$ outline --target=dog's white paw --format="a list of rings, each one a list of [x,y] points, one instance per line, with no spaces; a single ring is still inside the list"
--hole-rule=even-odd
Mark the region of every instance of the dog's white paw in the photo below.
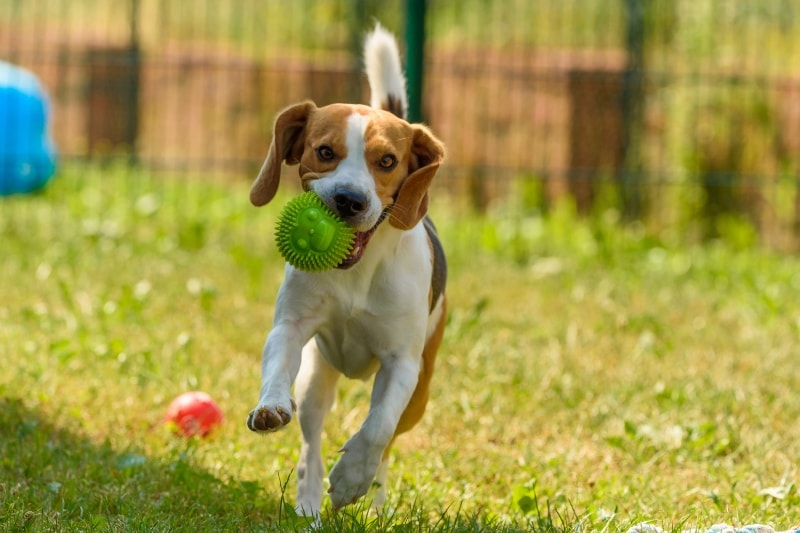
[[[328,491],[334,508],[337,509],[354,502],[359,498],[367,493],[372,483],[381,460],[382,450],[368,445],[357,434],[345,445],[342,456],[332,469],[329,475],[330,487]]]
[[[282,428],[290,422],[296,407],[295,401],[290,398],[287,402],[268,405],[261,404],[249,413],[247,421],[247,425],[250,430],[257,432],[273,432]]]

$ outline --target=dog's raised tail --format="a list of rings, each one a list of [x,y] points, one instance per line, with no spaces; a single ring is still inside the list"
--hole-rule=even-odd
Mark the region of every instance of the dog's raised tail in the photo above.
[[[377,23],[375,27],[366,37],[364,47],[364,58],[365,68],[371,91],[370,105],[374,108],[385,109],[405,120],[407,113],[407,99],[405,81],[402,69],[398,47],[395,37]]]

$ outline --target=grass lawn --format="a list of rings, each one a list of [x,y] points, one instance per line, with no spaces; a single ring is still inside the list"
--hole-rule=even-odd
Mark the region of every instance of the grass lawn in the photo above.
[[[428,412],[420,426],[397,442],[390,474],[389,501],[395,513],[375,519],[357,507],[325,517],[325,531],[502,531],[621,530],[647,519],[669,529],[760,522],[783,528],[800,525],[798,421],[800,417],[800,259],[718,244],[698,248],[675,238],[656,238],[637,228],[620,229],[611,213],[580,222],[564,207],[544,218],[511,207],[478,217],[451,207],[455,202],[439,193],[432,208],[450,256],[450,316]],[[247,183],[225,184],[153,177],[143,172],[111,168],[67,168],[42,195],[0,200],[0,531],[283,531],[303,527],[286,509],[294,501],[294,467],[300,438],[296,422],[279,434],[260,437],[247,430],[244,419],[258,398],[260,353],[283,268],[270,237],[281,202],[258,211],[247,203]],[[227,422],[207,440],[185,440],[171,435],[161,420],[172,397],[193,388],[208,392],[221,404]],[[337,449],[364,419],[369,395],[368,384],[342,381],[336,406],[327,423],[325,459],[331,467]]]

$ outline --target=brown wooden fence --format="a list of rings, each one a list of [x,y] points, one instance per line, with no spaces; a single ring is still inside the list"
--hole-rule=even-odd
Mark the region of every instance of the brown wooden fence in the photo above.
[[[649,67],[631,74],[631,52],[620,38],[604,38],[593,44],[532,44],[524,33],[491,39],[430,33],[427,46],[424,103],[426,120],[448,145],[450,162],[440,183],[481,209],[510,198],[521,179],[540,183],[544,208],[558,198],[572,197],[579,211],[590,213],[608,188],[624,204],[626,183],[638,191],[645,215],[673,224],[693,215],[681,198],[691,193],[702,196],[700,214],[738,214],[756,224],[767,240],[786,247],[800,226],[800,195],[797,184],[800,155],[800,60],[780,68],[759,69],[757,63],[705,60],[701,69],[666,45],[676,59],[666,60],[667,52],[651,46]],[[138,165],[199,175],[221,174],[248,179],[267,149],[272,118],[281,107],[309,97],[321,105],[336,101],[367,101],[366,87],[349,37],[337,48],[308,50],[308,43],[285,42],[264,56],[216,39],[192,36],[159,39],[131,36],[124,9],[110,22],[93,18],[92,10],[75,12],[65,24],[46,9],[22,16],[0,7],[0,57],[33,70],[50,91],[54,109],[53,134],[63,159],[103,159],[120,156]],[[629,100],[631,83],[639,87],[644,106],[632,126]],[[155,7],[139,15],[138,27],[162,24]],[[444,2],[432,2],[431,16],[442,16]],[[556,3],[549,3],[553,20],[563,20]],[[776,57],[797,57],[800,53],[780,49]],[[428,27],[441,28],[447,24],[432,18]],[[731,0],[739,6],[761,0]],[[61,10],[70,10],[69,3],[56,2]],[[707,236],[715,236],[712,219]]]

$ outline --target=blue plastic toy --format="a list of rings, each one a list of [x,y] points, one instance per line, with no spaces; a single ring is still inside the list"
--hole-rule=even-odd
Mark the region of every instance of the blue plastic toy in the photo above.
[[[49,101],[45,91],[34,74],[26,70],[0,60],[0,196],[32,192],[44,186],[54,173],[56,165],[56,149],[49,132]]]

